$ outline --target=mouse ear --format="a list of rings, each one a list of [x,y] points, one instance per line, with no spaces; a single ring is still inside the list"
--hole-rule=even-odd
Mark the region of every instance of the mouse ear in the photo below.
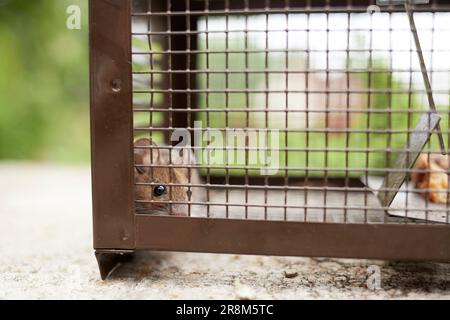
[[[146,138],[141,138],[134,143],[134,158],[135,164],[141,165],[148,164],[156,163],[159,161],[160,155],[159,149],[158,149],[156,144],[150,139]],[[149,167],[137,167],[136,169],[139,173],[143,173],[149,169]]]

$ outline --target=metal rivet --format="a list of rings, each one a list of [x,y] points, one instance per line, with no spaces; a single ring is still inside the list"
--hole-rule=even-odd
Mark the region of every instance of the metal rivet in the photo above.
[[[121,80],[119,79],[113,79],[111,82],[111,88],[113,92],[120,92],[121,90]]]
[[[129,236],[127,232],[123,231],[122,233],[121,231],[120,237],[122,241],[127,241],[129,238]]]

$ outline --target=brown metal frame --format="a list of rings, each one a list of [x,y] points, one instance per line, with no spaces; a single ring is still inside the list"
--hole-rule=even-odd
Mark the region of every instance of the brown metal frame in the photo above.
[[[90,70],[91,92],[91,136],[93,203],[94,245],[95,249],[131,249],[135,248],[134,229],[134,208],[133,153],[133,141],[131,63],[130,33],[131,33],[130,1],[114,0],[105,1],[92,0],[89,7],[90,17]]]
[[[103,280],[117,263],[126,260],[134,250],[159,250],[278,255],[389,259],[400,260],[424,260],[450,262],[450,229],[449,225],[375,224],[348,224],[218,219],[140,215],[134,214],[133,140],[131,46],[131,0],[90,0],[90,60],[91,106],[92,170],[94,245]],[[184,29],[186,18],[182,16],[178,23],[173,16],[171,23],[174,29]],[[174,68],[182,69],[187,67],[187,60],[180,54]],[[187,125],[185,115],[181,112],[174,120],[176,126]],[[186,84],[186,75],[180,75],[177,83]],[[181,102],[187,99],[185,94],[173,97]],[[233,6],[239,6],[238,2],[230,1]],[[177,41],[178,45],[183,45],[186,41]],[[217,6],[219,1],[210,1]]]

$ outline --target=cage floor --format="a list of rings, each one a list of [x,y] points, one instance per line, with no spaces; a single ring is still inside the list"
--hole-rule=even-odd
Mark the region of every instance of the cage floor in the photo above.
[[[375,208],[381,208],[377,199],[372,192],[352,192],[332,191],[310,190],[306,192],[302,190],[290,190],[286,193],[282,190],[248,190],[248,195],[241,190],[231,190],[227,191],[220,189],[210,189],[209,202],[215,204],[209,206],[209,217],[216,218],[248,219],[259,220],[277,220],[336,223],[383,223],[386,218],[384,210]],[[194,205],[191,209],[191,216],[208,217],[208,210],[206,205]],[[369,207],[374,209],[364,209]]]
[[[339,223],[394,223],[398,222],[419,223],[447,223],[448,208],[444,205],[428,203],[419,195],[412,191],[411,186],[403,186],[395,198],[387,213],[382,208],[374,192],[355,191],[317,190],[290,190],[286,193],[282,190],[269,189],[265,190],[258,189],[248,190],[247,194],[242,189],[228,190],[221,188],[212,188],[209,192],[209,211],[207,205],[191,205],[191,216],[200,217],[264,220],[276,220]],[[375,177],[370,177],[368,186],[375,191],[381,184],[383,178]]]

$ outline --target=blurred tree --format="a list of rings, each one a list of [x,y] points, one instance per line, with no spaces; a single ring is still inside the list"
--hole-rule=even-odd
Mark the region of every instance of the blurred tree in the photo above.
[[[0,0],[0,159],[32,159],[43,160],[84,161],[89,158],[88,91],[88,82],[87,1],[79,0]],[[73,4],[79,5],[82,11],[82,30],[67,30],[66,25],[66,7]]]

